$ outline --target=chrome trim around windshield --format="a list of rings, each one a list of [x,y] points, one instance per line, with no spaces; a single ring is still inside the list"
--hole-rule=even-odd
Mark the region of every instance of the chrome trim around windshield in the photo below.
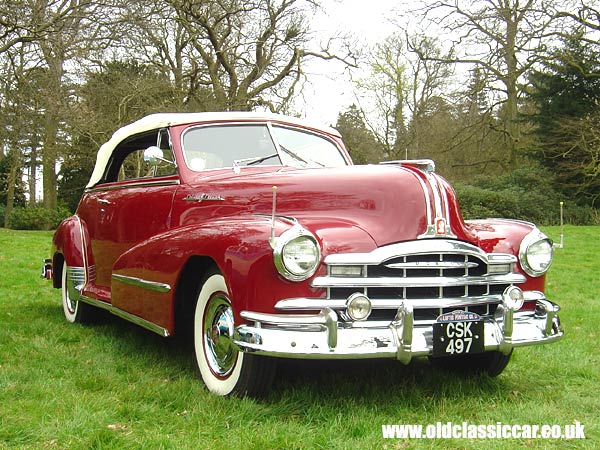
[[[279,144],[272,129],[273,126],[278,127],[285,128],[315,135],[328,141],[336,148],[345,164],[345,166],[349,166],[353,165],[352,160],[348,158],[347,150],[341,148],[337,141],[330,136],[327,132],[316,128],[308,127],[298,124],[291,124],[284,121],[280,122],[276,120],[268,119],[262,120],[250,119],[246,121],[242,119],[233,121],[220,123],[210,122],[192,125],[185,129],[180,137],[180,144],[185,163],[188,169],[194,172],[201,172],[211,170],[231,169],[235,166],[227,166],[216,168],[197,170],[193,169],[188,162],[186,148],[184,145],[184,139],[186,134],[195,129],[211,127],[236,126],[244,125],[247,126],[266,126],[274,146],[274,150],[279,153]],[[282,163],[276,167],[283,167]]]
[[[157,292],[164,293],[171,291],[171,287],[169,284],[157,282],[146,280],[140,278],[127,276],[113,273],[112,278],[117,281],[130,285],[144,289]]]

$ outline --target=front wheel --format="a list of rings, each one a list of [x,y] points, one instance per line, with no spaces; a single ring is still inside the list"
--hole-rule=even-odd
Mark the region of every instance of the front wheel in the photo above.
[[[235,325],[233,312],[226,284],[222,275],[218,273],[213,273],[205,278],[197,298],[194,317],[194,345],[197,363],[202,378],[209,391],[222,396],[233,394],[241,397],[246,396],[256,397],[264,394],[272,383],[275,371],[275,361],[271,358],[267,358],[241,352],[234,342]]]

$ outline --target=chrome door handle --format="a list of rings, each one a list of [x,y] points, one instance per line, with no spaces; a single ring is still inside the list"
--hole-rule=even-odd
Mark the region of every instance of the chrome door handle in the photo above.
[[[111,204],[111,202],[105,199],[101,198],[97,198],[96,201],[99,203],[109,205],[107,204]]]

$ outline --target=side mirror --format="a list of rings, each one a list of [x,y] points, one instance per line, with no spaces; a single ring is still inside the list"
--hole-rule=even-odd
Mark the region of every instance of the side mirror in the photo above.
[[[153,166],[157,165],[159,162],[164,160],[163,155],[163,151],[156,146],[151,146],[144,150],[143,157],[145,162],[146,162]]]

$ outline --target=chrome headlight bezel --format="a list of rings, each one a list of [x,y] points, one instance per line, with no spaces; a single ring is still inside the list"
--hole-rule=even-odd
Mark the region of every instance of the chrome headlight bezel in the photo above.
[[[533,277],[537,277],[541,276],[547,272],[551,265],[553,260],[553,244],[551,240],[537,228],[536,228],[525,236],[521,243],[519,251],[519,261],[522,268],[527,274]],[[543,253],[547,255],[544,260]],[[535,260],[541,256],[541,260]]]
[[[282,233],[276,240],[273,251],[274,263],[278,273],[286,279],[292,281],[304,281],[313,275],[319,266],[321,259],[321,250],[318,242],[314,235],[300,225],[296,224],[291,228]],[[307,254],[309,261],[302,263],[308,265],[303,268],[296,262],[291,259],[289,249],[291,245],[306,245],[311,254]]]

